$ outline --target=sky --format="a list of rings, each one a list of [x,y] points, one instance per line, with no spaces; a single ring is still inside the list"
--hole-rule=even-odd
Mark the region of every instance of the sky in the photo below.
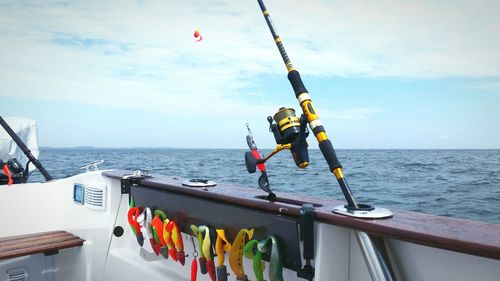
[[[250,124],[257,146],[271,149],[275,144],[266,119],[282,106],[300,108],[286,77],[286,70],[256,0],[172,1],[0,1],[0,116],[25,116],[38,122],[39,145],[57,147],[89,146],[110,147],[246,148],[246,122]],[[301,75],[328,135],[336,148],[500,148],[500,1],[396,1],[270,0],[265,2],[292,62]],[[196,43],[193,33],[198,29],[204,38]],[[318,147],[312,135],[308,140],[312,149]]]

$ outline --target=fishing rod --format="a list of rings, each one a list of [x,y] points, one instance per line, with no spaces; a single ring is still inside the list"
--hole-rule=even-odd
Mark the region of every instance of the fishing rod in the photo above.
[[[266,21],[286,67],[288,72],[288,78],[294,90],[296,98],[297,98],[308,123],[319,144],[319,147],[325,159],[329,166],[330,171],[334,174],[350,209],[358,209],[359,207],[342,172],[342,166],[339,161],[331,141],[327,135],[325,129],[316,112],[312,103],[311,98],[301,79],[299,72],[295,70],[292,63],[287,54],[280,37],[277,33],[271,20],[270,15],[262,0],[258,0],[258,2]]]
[[[0,115],[0,124],[11,137],[14,141],[28,158],[30,162],[34,164],[36,168],[38,168],[41,173],[45,178],[48,181],[53,180],[53,178],[46,170],[43,166],[33,155],[29,149],[6,122],[5,121]]]
[[[310,95],[305,87],[298,71],[294,69],[293,65],[273,24],[269,13],[262,0],[257,0],[278,49],[288,72],[288,78],[303,112],[299,120],[295,115],[295,111],[291,108],[280,108],[274,117],[268,117],[271,129],[278,145],[269,156],[262,159],[254,159],[250,162],[248,152],[245,158],[248,172],[255,169],[252,165],[263,163],[278,152],[284,149],[289,149],[298,168],[304,168],[308,166],[309,162],[306,139],[308,135],[307,123],[317,140],[322,154],[329,166],[329,170],[334,174],[347,202],[347,206],[336,207],[334,211],[345,215],[366,218],[379,218],[393,216],[390,211],[373,207],[369,205],[357,203],[342,172],[342,168],[332,144],[326,133],[325,129],[316,112],[312,103]],[[389,261],[383,241],[376,246],[372,238],[365,232],[355,231],[355,235],[373,281],[391,281],[396,279],[393,269]],[[314,273],[314,269],[307,274],[307,280],[312,280]]]

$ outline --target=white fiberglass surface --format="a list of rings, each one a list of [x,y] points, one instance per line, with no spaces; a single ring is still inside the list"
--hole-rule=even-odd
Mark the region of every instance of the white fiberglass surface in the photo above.
[[[16,185],[0,188],[0,212],[2,216],[2,226],[0,230],[0,237],[2,237],[61,230],[69,232],[85,240],[84,246],[61,250],[54,260],[57,269],[55,275],[58,280],[101,280],[108,248],[113,230],[121,195],[119,181],[102,176],[100,172],[92,172],[74,176],[69,178],[43,183],[33,183]],[[76,204],[73,200],[73,187],[75,183],[87,185],[107,185],[106,210],[96,210],[80,204]],[[2,271],[7,264],[5,260],[0,262],[0,268]]]
[[[460,253],[441,249],[424,246],[397,240],[389,240],[389,246],[400,271],[402,280],[417,281],[421,280],[438,281],[446,280],[467,281],[471,280],[492,281],[496,281],[500,280],[500,260],[497,260]]]
[[[58,280],[190,280],[190,267],[193,256],[193,248],[188,234],[183,234],[183,240],[187,256],[185,265],[154,255],[150,245],[145,240],[144,247],[139,246],[127,222],[128,202],[128,195],[121,195],[120,181],[101,176],[100,172],[93,172],[51,182],[17,185],[10,187],[0,188],[0,211],[2,215],[2,223],[0,229],[0,237],[48,231],[65,230],[86,240],[82,247],[61,250],[58,255],[46,257],[42,254],[0,261],[0,272],[5,273],[10,269],[26,266],[30,267],[31,280],[46,280],[51,276]],[[401,280],[497,280],[500,275],[500,261],[444,250],[423,246],[391,239],[386,239],[388,247],[401,276]],[[370,280],[367,268],[352,230],[316,222],[315,227],[315,253],[316,281],[359,281]],[[90,186],[106,186],[107,194],[104,211],[73,203],[73,187],[75,183]],[[244,259],[245,271],[250,280],[255,280],[251,260]],[[300,280],[292,270],[284,269],[284,280],[291,281]],[[115,226],[121,226],[124,230],[123,236],[117,237],[111,235]],[[228,280],[236,280],[230,269],[226,255],[226,265],[230,274]],[[208,276],[198,273],[198,280],[209,280]],[[268,275],[266,262],[265,278]]]

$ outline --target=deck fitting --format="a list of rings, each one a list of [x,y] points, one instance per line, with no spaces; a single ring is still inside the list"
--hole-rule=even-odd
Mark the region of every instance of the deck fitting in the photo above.
[[[361,204],[359,205],[363,208],[355,209],[348,208],[344,205],[340,205],[333,208],[332,212],[334,213],[343,215],[351,217],[366,219],[371,219],[388,218],[393,216],[393,213],[389,210],[384,208],[374,207],[367,205]]]

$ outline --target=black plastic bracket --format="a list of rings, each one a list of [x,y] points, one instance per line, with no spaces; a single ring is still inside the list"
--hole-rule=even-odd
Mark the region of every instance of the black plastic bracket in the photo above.
[[[57,250],[52,250],[44,252],[44,256],[50,256],[59,254],[59,250],[55,249]]]
[[[131,192],[131,187],[134,185],[138,185],[140,184],[140,180],[151,177],[151,176],[148,175],[148,172],[144,172],[140,170],[136,170],[132,174],[124,176],[121,179],[121,193],[124,194],[130,194]]]
[[[311,260],[314,259],[314,208],[312,204],[303,204],[300,213],[299,223],[300,225],[300,240],[303,244],[303,258],[305,261],[304,267],[297,271],[297,277],[312,281],[314,277],[315,273],[315,268],[311,264]]]
[[[122,178],[121,181],[121,194],[130,194],[131,187],[133,184],[133,182],[134,178],[129,177],[127,178]]]

